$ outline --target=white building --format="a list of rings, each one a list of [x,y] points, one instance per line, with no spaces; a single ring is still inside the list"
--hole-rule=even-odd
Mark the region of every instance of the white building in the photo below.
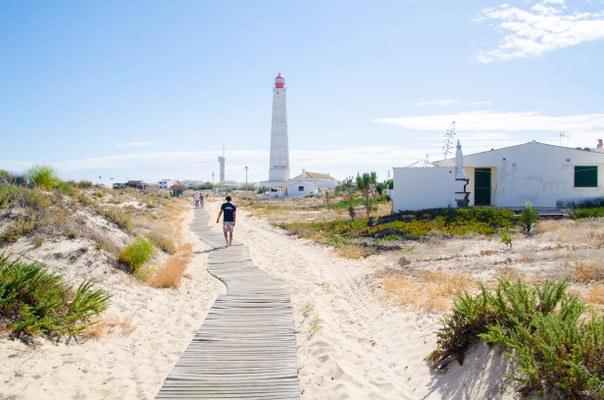
[[[315,184],[319,188],[326,189],[330,189],[334,188],[338,185],[338,181],[332,177],[328,174],[324,174],[315,172],[308,172],[302,169],[302,174],[297,176],[289,181],[296,181],[300,182],[302,181]]]
[[[545,208],[564,208],[571,204],[604,197],[604,178],[601,172],[604,167],[604,151],[601,147],[589,149],[576,149],[534,142],[463,156],[459,144],[456,158],[436,162],[433,168],[394,168],[393,211],[449,207],[457,207],[467,197],[469,206],[486,206],[506,208],[522,208],[528,200],[534,207]],[[460,169],[468,177],[467,186],[460,176]]]
[[[178,180],[168,179],[161,179],[163,180],[159,180],[157,184],[159,189],[166,189],[172,186],[173,185],[177,184],[180,182]]]
[[[289,181],[286,187],[286,197],[298,197],[307,195],[312,193],[316,193],[318,190],[318,186],[312,182],[302,181],[297,181],[291,180],[293,181]]]

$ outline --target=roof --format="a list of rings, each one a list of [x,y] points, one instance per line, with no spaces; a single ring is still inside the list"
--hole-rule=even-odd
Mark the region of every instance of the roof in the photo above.
[[[295,177],[293,180],[306,179],[331,180],[337,180],[332,177],[326,174],[319,173],[315,172],[309,172],[307,171],[304,177],[302,174]]]
[[[464,158],[488,153],[492,152],[521,147],[532,145],[536,145],[545,146],[562,149],[575,151],[588,152],[596,154],[604,154],[604,153],[587,148],[580,148],[561,146],[544,143],[533,140],[533,141],[525,143],[510,146],[469,154],[463,156]],[[452,158],[441,160],[434,162],[434,164],[440,167],[444,167],[455,166],[455,157]]]

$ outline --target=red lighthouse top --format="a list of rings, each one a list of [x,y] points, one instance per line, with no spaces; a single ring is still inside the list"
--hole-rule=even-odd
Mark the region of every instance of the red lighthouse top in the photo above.
[[[277,77],[275,79],[275,88],[284,88],[285,81],[282,75],[279,73]]]

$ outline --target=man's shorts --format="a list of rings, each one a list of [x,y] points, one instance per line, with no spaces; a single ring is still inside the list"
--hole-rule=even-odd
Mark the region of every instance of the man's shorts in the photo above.
[[[223,222],[223,230],[225,233],[232,232],[233,232],[234,228],[234,221],[227,221]]]

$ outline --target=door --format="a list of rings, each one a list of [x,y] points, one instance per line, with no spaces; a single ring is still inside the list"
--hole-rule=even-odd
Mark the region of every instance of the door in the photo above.
[[[491,168],[476,168],[474,176],[475,181],[474,186],[474,205],[491,205]]]

